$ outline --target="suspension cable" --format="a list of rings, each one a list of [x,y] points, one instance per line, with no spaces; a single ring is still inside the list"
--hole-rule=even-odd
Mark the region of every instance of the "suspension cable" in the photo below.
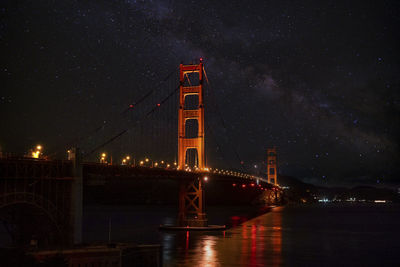
[[[126,133],[131,129],[135,127],[138,124],[144,119],[152,115],[157,109],[161,107],[162,103],[163,104],[175,94],[178,90],[180,86],[179,86],[172,91],[159,103],[158,103],[148,112],[139,120],[135,122],[135,124],[123,130],[100,145],[91,150],[90,152],[84,155],[84,157],[91,155],[93,153],[99,149],[110,143],[114,141]]]
[[[215,101],[215,107],[217,114],[219,117],[221,121],[222,125],[226,132],[226,136],[228,137],[228,141],[233,150],[236,157],[240,164],[242,171],[247,172],[244,165],[241,163],[244,161],[242,161],[240,156],[235,147],[232,143],[231,141],[232,139],[226,126],[226,121],[223,117],[218,105],[218,101]],[[206,80],[212,94],[214,92],[207,76],[205,68],[203,67],[204,72]]]
[[[123,115],[126,114],[128,111],[133,110],[134,107],[136,107],[142,103],[151,95],[152,95],[155,90],[159,88],[158,85],[156,89],[154,88],[150,90],[140,98],[136,101],[131,104],[119,114]],[[75,140],[70,143],[75,144],[81,143],[96,134],[106,126],[107,121],[103,120],[102,124],[95,128],[86,135],[82,137],[75,138]],[[160,85],[166,82],[171,76],[175,71],[176,70],[173,70],[165,76],[165,78],[160,81],[159,84]],[[56,152],[52,154],[56,154],[59,152]]]

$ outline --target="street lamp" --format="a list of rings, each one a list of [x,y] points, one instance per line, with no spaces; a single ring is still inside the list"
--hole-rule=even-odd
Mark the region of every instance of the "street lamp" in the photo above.
[[[33,158],[39,158],[41,153],[43,152],[41,152],[43,148],[41,145],[37,145],[36,147],[36,151],[32,151],[31,155],[32,155]]]
[[[107,163],[106,160],[106,153],[103,153],[101,154],[100,163]]]

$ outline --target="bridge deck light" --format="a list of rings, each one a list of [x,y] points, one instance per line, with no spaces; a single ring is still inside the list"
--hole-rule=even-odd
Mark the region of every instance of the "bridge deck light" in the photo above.
[[[208,181],[208,177],[206,175],[203,179],[204,181]]]
[[[149,162],[149,158],[145,158],[145,162]]]

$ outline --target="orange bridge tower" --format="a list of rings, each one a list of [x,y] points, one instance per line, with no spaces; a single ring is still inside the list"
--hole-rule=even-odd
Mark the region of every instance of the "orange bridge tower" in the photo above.
[[[201,171],[205,166],[204,141],[204,116],[203,93],[203,63],[201,62],[196,65],[186,65],[180,64],[180,86],[179,107],[178,130],[178,169],[184,169],[186,162],[186,156],[188,149],[196,149],[198,158],[197,166]],[[197,120],[198,124],[198,133],[196,138],[190,138],[186,137],[186,122],[189,120]],[[190,95],[194,95],[198,96],[198,105],[197,109],[185,109],[185,104],[186,96]],[[198,74],[198,82],[189,79],[189,75],[194,74]],[[186,80],[189,84],[189,86],[185,86]],[[192,82],[197,84],[192,86]]]
[[[200,59],[200,64],[194,64],[186,65],[180,64],[180,86],[178,124],[178,169],[184,170],[188,160],[187,153],[189,149],[194,149],[197,153],[197,163],[195,164],[199,170],[203,170],[205,166],[204,139],[204,115],[203,92],[203,64]],[[204,227],[208,225],[204,204],[204,192],[202,184],[202,178],[198,177],[195,181],[181,181],[179,197],[179,206],[178,225],[183,226]],[[186,132],[186,124],[188,120],[197,120],[198,126],[197,136],[189,138]],[[194,95],[198,97],[198,104],[196,109],[185,109],[185,101],[188,95]],[[195,78],[189,79],[189,76]]]
[[[277,178],[277,158],[276,147],[267,149],[267,175],[268,183],[272,183],[276,185],[278,185]]]

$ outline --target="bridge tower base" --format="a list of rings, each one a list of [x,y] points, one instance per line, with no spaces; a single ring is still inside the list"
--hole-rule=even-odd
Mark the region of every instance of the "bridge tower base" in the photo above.
[[[201,178],[196,181],[190,182],[186,182],[182,181],[180,185],[179,200],[178,226],[185,227],[187,226],[192,227],[208,227],[208,220],[205,211],[204,206],[204,192]]]

